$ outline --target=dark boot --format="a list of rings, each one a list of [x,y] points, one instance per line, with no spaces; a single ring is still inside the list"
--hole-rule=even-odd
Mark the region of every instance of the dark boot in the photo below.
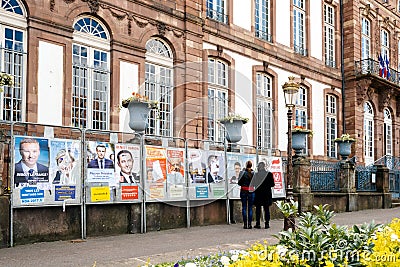
[[[253,227],[259,229],[261,228],[260,223],[259,221],[256,221],[256,225]]]
[[[270,228],[269,221],[266,221],[265,224],[265,229],[266,229]]]
[[[252,224],[250,223],[249,222],[247,230],[248,229],[252,229]]]
[[[248,229],[247,220],[244,220],[243,222],[244,226],[243,227],[244,229]]]

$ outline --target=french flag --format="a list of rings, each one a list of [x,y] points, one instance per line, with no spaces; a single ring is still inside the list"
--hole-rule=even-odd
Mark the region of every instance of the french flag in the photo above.
[[[385,75],[386,79],[388,79],[389,81],[390,75],[391,77],[389,66],[389,60],[386,54],[385,55],[384,63],[385,67]]]
[[[378,55],[379,67],[379,76],[384,77],[386,76],[384,76],[385,74],[385,64],[381,54]]]

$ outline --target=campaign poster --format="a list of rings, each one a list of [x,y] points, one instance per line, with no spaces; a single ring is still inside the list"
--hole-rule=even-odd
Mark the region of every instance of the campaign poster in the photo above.
[[[114,159],[115,155],[114,150],[114,145],[110,143],[99,142],[95,141],[87,141],[87,152],[86,156],[87,164],[87,182],[108,183],[111,185],[115,184],[114,171]]]
[[[95,186],[90,188],[90,198],[91,202],[104,202],[109,201],[111,200],[110,187],[108,186]]]
[[[181,185],[185,184],[184,174],[185,170],[184,163],[184,158],[185,158],[183,149],[176,149],[170,148],[168,149],[167,150],[167,184],[170,185]]]
[[[253,169],[257,168],[256,167],[256,155],[252,154],[244,154],[227,152],[227,170],[228,180],[229,184],[236,184],[238,183],[239,175],[240,171],[244,169],[246,163],[249,159],[251,161],[253,165]]]
[[[268,170],[273,174],[274,181],[275,185],[272,191],[272,197],[275,198],[284,198],[285,196],[285,184],[283,176],[282,162],[282,158],[280,157],[263,157],[259,160],[265,162]]]
[[[16,136],[14,139],[14,186],[21,188],[28,186],[36,186],[40,189],[46,190],[50,189],[49,180],[49,146],[48,139],[20,136]]]
[[[206,183],[210,184],[217,183],[223,183],[225,180],[225,160],[224,151],[207,151],[207,158],[206,179]]]
[[[166,150],[165,148],[146,146],[145,162],[146,164],[146,179],[147,183],[151,184],[152,183],[164,183],[166,180],[167,175],[166,170],[167,161]]]
[[[140,174],[140,162],[141,164],[140,155],[140,146],[133,144],[115,144],[115,170],[116,180],[120,185],[125,184],[139,184],[141,179]]]
[[[50,140],[50,168],[49,172],[50,178],[50,182],[54,185],[68,185],[75,186],[81,184],[81,145],[79,140]]]
[[[203,150],[197,149],[188,149],[188,155],[187,153],[188,161],[188,174],[190,179],[190,183],[196,184],[201,183],[199,184],[206,183],[207,156],[206,154]]]
[[[136,185],[122,185],[121,188],[121,199],[124,200],[138,200],[139,196],[139,187]]]

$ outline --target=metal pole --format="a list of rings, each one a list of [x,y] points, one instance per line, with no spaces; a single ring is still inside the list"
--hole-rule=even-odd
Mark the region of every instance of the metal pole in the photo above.
[[[286,196],[287,200],[293,199],[293,176],[292,155],[292,121],[293,111],[291,106],[290,108],[289,106],[287,115],[288,119],[288,141],[287,154],[288,152],[287,159],[288,159],[287,166],[287,194]]]

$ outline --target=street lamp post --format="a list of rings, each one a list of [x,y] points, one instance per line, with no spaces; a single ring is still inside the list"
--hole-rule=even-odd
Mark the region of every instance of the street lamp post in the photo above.
[[[300,85],[294,81],[294,77],[291,76],[287,78],[290,80],[282,86],[284,93],[285,100],[285,104],[288,109],[287,115],[288,121],[288,129],[287,136],[288,134],[287,151],[287,166],[286,197],[286,201],[289,202],[293,199],[293,171],[292,148],[292,125],[293,109],[294,109]],[[284,228],[294,228],[294,223],[293,218],[285,217]]]

